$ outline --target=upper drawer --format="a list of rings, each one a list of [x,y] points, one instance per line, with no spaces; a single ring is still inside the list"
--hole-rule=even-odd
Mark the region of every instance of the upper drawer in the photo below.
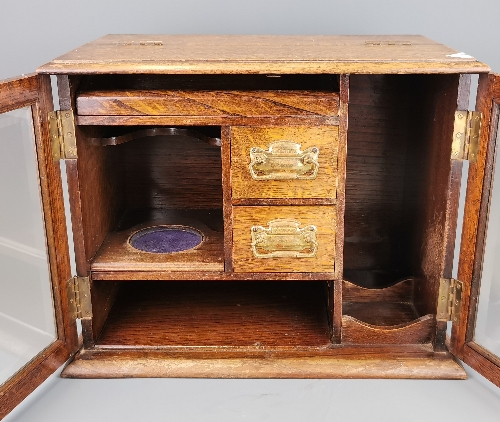
[[[229,125],[252,124],[244,122],[249,119],[263,119],[267,123],[275,124],[281,121],[288,125],[290,119],[298,119],[305,124],[338,124],[339,98],[338,93],[314,91],[231,91],[161,90],[133,90],[101,90],[81,92],[77,97],[77,111],[79,123],[88,124],[92,123],[99,124],[106,117],[111,124],[115,121],[123,123],[126,118],[139,124],[141,118],[149,123],[156,121],[162,124],[183,125]],[[169,118],[167,124],[165,118]]]
[[[286,127],[231,127],[231,170],[232,198],[237,199],[302,199],[327,198],[332,200],[336,198],[338,137],[338,126],[318,126],[312,127],[296,126]]]

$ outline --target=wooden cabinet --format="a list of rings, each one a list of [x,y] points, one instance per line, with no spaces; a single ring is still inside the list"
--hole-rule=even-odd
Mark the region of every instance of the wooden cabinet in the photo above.
[[[104,36],[39,68],[39,74],[0,84],[0,112],[31,105],[33,109],[58,336],[57,341],[1,386],[3,415],[72,354],[73,359],[63,372],[63,377],[290,377],[465,378],[460,358],[500,386],[500,358],[474,341],[474,327],[493,178],[500,97],[499,78],[474,59],[419,36],[300,37]],[[58,159],[66,160],[77,274],[70,278]],[[470,160],[458,280],[452,277],[462,165]],[[480,73],[476,114],[466,111],[472,73]],[[48,74],[57,75],[61,112],[52,115]],[[82,345],[76,339],[75,318],[81,318]],[[446,343],[447,320],[453,323],[451,340]]]

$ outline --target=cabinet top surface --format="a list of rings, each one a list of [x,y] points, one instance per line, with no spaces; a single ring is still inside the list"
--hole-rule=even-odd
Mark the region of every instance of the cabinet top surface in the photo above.
[[[61,74],[146,73],[224,74],[269,73],[432,73],[480,73],[490,71],[489,67],[473,58],[422,36],[411,35],[365,36],[310,36],[170,35],[107,35],[57,58],[38,69],[39,73]]]

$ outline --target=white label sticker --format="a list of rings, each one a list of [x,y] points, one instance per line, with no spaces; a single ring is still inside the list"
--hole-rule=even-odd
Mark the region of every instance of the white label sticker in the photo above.
[[[456,58],[470,59],[474,58],[473,56],[466,54],[463,52],[458,52],[460,53],[456,53],[447,55],[447,57]]]

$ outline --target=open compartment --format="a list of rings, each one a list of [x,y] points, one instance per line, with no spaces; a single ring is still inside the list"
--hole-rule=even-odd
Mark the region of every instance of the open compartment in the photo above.
[[[344,279],[350,283],[344,283],[343,312],[343,341],[358,343],[395,343],[433,341],[435,333],[431,335],[436,312],[439,283],[449,266],[449,250],[454,247],[452,201],[456,185],[453,180],[451,157],[454,115],[459,100],[460,75],[351,75],[345,205]],[[407,335],[409,330],[416,334]]]
[[[435,330],[435,318],[432,314],[421,315],[414,302],[414,286],[417,281],[411,278],[399,282],[392,286],[378,289],[369,289],[357,286],[347,281],[343,281],[343,298],[342,337],[343,343],[350,344],[409,344],[430,343],[433,337],[433,330]]]
[[[268,348],[325,347],[330,343],[326,298],[325,282],[279,282],[274,281],[258,282],[203,282],[177,281],[164,282],[126,281],[117,283],[118,294],[102,330],[97,334],[96,346],[105,348],[120,347],[201,347],[220,346],[261,350]],[[107,281],[94,281],[98,289],[111,283]]]
[[[79,158],[77,162],[79,197],[81,203],[82,221],[80,225],[85,247],[85,264],[94,273],[138,271],[224,271],[224,244],[222,206],[222,181],[220,135],[220,128],[111,127],[79,126],[78,147]]]

